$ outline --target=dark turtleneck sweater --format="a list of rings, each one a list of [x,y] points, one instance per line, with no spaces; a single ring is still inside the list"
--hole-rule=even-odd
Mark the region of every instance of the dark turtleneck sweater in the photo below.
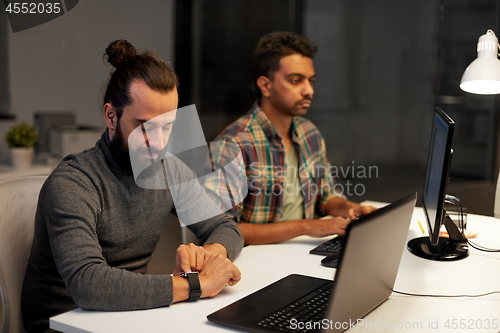
[[[168,214],[175,209],[170,190],[146,189],[137,186],[133,176],[122,170],[113,158],[109,148],[110,144],[107,130],[94,147],[75,155],[68,155],[47,179],[40,193],[36,214],[34,239],[24,282],[22,298],[22,313],[25,327],[30,332],[50,332],[48,321],[49,317],[77,308],[92,310],[112,311],[146,309],[171,305],[173,296],[172,278],[168,275],[146,275],[146,268],[160,236]],[[229,259],[233,260],[243,247],[243,237],[229,215],[221,214],[212,218],[188,226],[197,236],[202,244],[221,243],[227,250]],[[205,193],[199,189],[184,196],[184,208],[192,209]],[[175,171],[180,184],[183,178],[189,179],[193,176],[187,172]]]

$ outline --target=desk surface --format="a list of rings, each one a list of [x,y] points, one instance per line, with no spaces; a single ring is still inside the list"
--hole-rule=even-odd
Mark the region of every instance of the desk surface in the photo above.
[[[167,307],[142,311],[108,312],[84,311],[79,309],[51,318],[50,322],[51,328],[69,333],[94,332],[226,332],[234,331],[208,322],[205,316],[289,274],[296,273],[330,279],[334,277],[335,269],[320,266],[321,256],[309,255],[309,250],[329,238],[317,239],[303,236],[280,244],[252,246],[246,247],[235,261],[242,273],[242,280],[235,287],[227,287],[218,295],[211,299],[203,299],[195,303],[180,303]],[[413,332],[500,332],[500,294],[477,298],[444,298],[412,297],[393,294],[388,300],[365,317],[364,322],[356,331]],[[400,291],[423,294],[478,294],[500,290],[500,253],[484,253],[471,248],[471,255],[464,260],[453,262],[437,262],[421,259],[411,254],[405,248],[394,289]],[[468,214],[468,230],[480,233],[475,243],[488,247],[500,248],[500,220],[494,218]],[[426,221],[421,208],[416,208],[412,220],[407,240],[423,235],[416,221]],[[489,322],[490,329],[485,329]]]

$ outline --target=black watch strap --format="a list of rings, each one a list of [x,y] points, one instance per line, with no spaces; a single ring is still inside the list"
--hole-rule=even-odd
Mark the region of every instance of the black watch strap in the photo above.
[[[190,288],[189,297],[188,301],[190,302],[194,302],[198,300],[200,298],[202,293],[200,284],[199,279],[199,273],[197,272],[190,272],[186,273],[182,273],[181,276],[187,278]]]

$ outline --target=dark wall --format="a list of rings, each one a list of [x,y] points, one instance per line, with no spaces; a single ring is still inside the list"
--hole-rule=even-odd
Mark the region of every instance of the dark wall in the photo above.
[[[178,0],[177,9],[178,18],[176,34],[177,38],[176,61],[176,68],[180,78],[180,105],[196,104],[202,123],[211,123],[204,129],[207,140],[212,139],[228,124],[250,108],[256,97],[253,89],[251,54],[256,43],[261,36],[273,31],[284,30],[302,33],[303,21],[303,3],[299,0],[286,1],[280,0],[233,1],[229,0],[208,0],[190,1]],[[184,25],[189,22],[189,26]]]
[[[312,106],[307,116],[317,125],[325,138],[330,162],[337,167],[377,167],[379,171],[376,179],[355,179],[356,182],[373,183],[373,191],[397,189],[400,182],[394,178],[393,169],[401,170],[401,178],[415,178],[415,183],[422,184],[433,113],[435,81],[437,63],[439,0],[346,0],[270,1],[192,0],[187,6],[185,0],[176,2],[192,20],[182,18],[176,22],[190,22],[189,27],[176,31],[177,44],[182,43],[182,48],[176,48],[176,66],[181,82],[181,104],[196,104],[208,142],[226,126],[249,109],[254,100],[251,54],[257,40],[266,33],[278,30],[289,30],[303,34],[318,45],[318,52],[314,60],[316,75],[315,93]],[[371,191],[367,184],[366,195]]]

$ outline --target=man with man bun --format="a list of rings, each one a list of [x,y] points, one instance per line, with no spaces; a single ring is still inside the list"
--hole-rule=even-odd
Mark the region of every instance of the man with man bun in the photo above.
[[[77,308],[108,311],[134,310],[168,306],[175,302],[215,296],[226,284],[235,285],[241,278],[238,268],[231,262],[243,247],[243,238],[237,226],[228,215],[220,214],[188,226],[204,246],[180,245],[176,253],[176,267],[172,275],[151,275],[146,273],[147,265],[158,241],[168,214],[175,208],[171,189],[150,189],[137,186],[130,158],[132,156],[146,165],[150,164],[164,148],[170,134],[170,126],[156,123],[155,119],[175,114],[178,105],[177,78],[173,69],[151,52],[138,53],[133,45],[125,40],[116,40],[105,50],[109,61],[115,68],[111,75],[104,97],[103,114],[107,128],[94,147],[77,154],[66,156],[46,181],[41,191],[36,212],[34,240],[24,282],[22,298],[22,312],[25,328],[30,332],[49,332],[49,317]],[[192,209],[205,194],[202,188],[195,187],[183,194],[187,205]],[[137,128],[142,129],[144,136],[143,143],[134,145],[128,136]],[[180,168],[176,173],[180,180],[191,177],[189,171]],[[146,130],[159,134],[146,138]]]

